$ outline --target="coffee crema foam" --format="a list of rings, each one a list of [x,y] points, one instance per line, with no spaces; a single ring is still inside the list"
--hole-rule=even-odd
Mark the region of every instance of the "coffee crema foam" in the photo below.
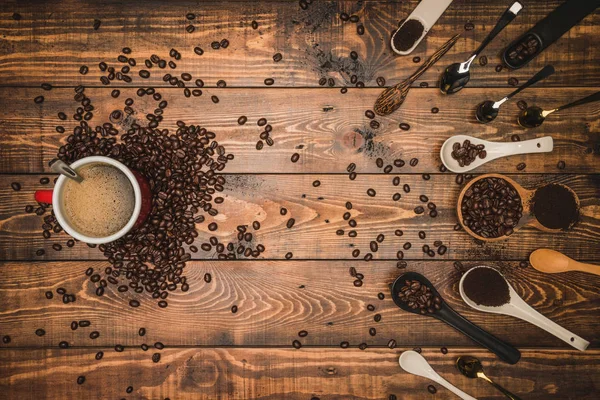
[[[84,178],[81,184],[68,178],[65,183],[63,191],[63,206],[67,220],[76,231],[87,236],[96,238],[109,236],[116,233],[126,225],[133,214],[135,203],[135,194],[129,178],[120,170],[114,166],[99,163],[86,165],[77,169],[77,173]]]

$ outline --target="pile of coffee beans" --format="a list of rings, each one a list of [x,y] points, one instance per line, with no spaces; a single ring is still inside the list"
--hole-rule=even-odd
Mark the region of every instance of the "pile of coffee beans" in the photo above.
[[[476,234],[485,238],[495,238],[511,235],[523,214],[523,207],[521,199],[515,188],[502,178],[488,177],[475,181],[465,192],[461,204],[461,211],[464,224]]]
[[[417,280],[405,280],[404,285],[402,286],[398,295],[399,300],[407,304],[410,308],[423,314],[432,314],[441,309],[441,298],[433,294],[431,288],[427,285]]]
[[[524,37],[507,51],[507,59],[511,65],[518,66],[525,62],[537,53],[540,47],[540,42],[538,38],[533,34],[529,34]]]
[[[485,145],[481,144],[477,145],[472,144],[467,138],[463,143],[455,142],[453,145],[451,155],[452,158],[457,161],[460,167],[468,166],[477,159],[478,156],[481,159],[485,159],[487,155],[487,151],[485,149]]]

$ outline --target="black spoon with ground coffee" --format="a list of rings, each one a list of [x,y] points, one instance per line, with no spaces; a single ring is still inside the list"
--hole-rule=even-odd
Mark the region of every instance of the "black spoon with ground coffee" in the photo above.
[[[431,282],[422,275],[414,272],[408,272],[399,276],[392,285],[391,290],[391,295],[393,300],[396,305],[405,311],[420,315],[428,316],[444,322],[473,340],[497,355],[500,359],[510,364],[514,364],[519,361],[521,354],[519,350],[495,337],[474,324],[463,317],[451,308],[442,298]],[[419,285],[414,285],[415,290],[425,292],[420,288],[424,285],[427,289],[426,293],[417,293],[418,296],[411,295],[407,296],[402,294],[407,292],[406,288],[407,282],[414,283],[418,281]],[[424,297],[428,297],[433,307],[427,307],[424,313],[420,307],[414,308],[414,304],[411,306],[408,304],[422,301]],[[406,301],[409,299],[415,299],[415,301]],[[436,297],[440,300],[436,303]],[[435,303],[439,306],[435,307]]]

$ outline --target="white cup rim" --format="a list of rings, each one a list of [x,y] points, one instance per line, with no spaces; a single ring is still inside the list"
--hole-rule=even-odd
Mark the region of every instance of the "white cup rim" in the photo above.
[[[127,176],[134,190],[135,203],[133,212],[129,220],[125,226],[117,232],[109,236],[103,237],[90,237],[79,232],[71,225],[67,221],[63,212],[62,196],[63,186],[67,179],[71,179],[63,175],[59,176],[54,188],[52,202],[53,210],[56,218],[62,228],[70,235],[74,238],[85,243],[96,244],[102,244],[114,241],[122,237],[129,232],[136,222],[140,214],[142,205],[142,200],[141,189],[135,176],[129,168],[120,162],[109,157],[101,156],[89,156],[78,160],[69,165],[71,168],[76,169],[85,165],[96,163],[104,163],[116,167]]]

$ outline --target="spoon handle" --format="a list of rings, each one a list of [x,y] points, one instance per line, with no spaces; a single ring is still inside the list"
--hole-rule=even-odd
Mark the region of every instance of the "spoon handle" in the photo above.
[[[575,261],[572,261],[573,269],[576,270],[593,274],[598,275],[600,276],[600,266],[592,264]]]
[[[454,311],[448,304],[444,303],[443,307],[436,313],[436,316],[454,328],[497,355],[502,360],[510,364],[515,364],[519,361],[521,354],[519,350],[497,338],[466,319]]]
[[[525,89],[542,80],[553,74],[556,71],[552,65],[547,65],[539,71],[524,84],[508,95],[505,99],[509,99]]]
[[[508,398],[512,400],[521,400],[521,398],[517,396],[505,389],[501,386],[493,381],[485,375],[480,377],[489,383]]]
[[[554,322],[535,310],[519,297],[516,301],[511,299],[511,304],[515,303],[511,315],[524,320],[552,334],[580,351],[585,351],[590,343],[577,335]]]
[[[510,149],[510,155],[551,152],[553,149],[553,138],[550,136],[546,136],[541,138],[537,139],[528,140],[519,142],[507,143],[504,144],[508,150]],[[507,156],[508,154],[504,154],[501,156]]]
[[[484,40],[473,54],[474,57],[479,54],[498,34],[501,31],[513,20],[523,7],[523,5],[517,1],[512,4],[504,13],[498,21],[496,25]]]
[[[431,377],[432,380],[449,390],[459,397],[464,400],[477,400],[477,399],[464,392],[443,378],[438,374],[434,372]]]
[[[581,105],[600,100],[600,91],[586,97],[565,105],[559,107],[551,111],[554,112],[564,110],[568,108],[569,108]]]
[[[454,45],[460,36],[460,34],[456,34],[443,45],[433,54],[431,55],[429,59],[418,68],[408,79],[409,82],[412,83],[418,79],[425,71],[433,65],[451,49]]]

